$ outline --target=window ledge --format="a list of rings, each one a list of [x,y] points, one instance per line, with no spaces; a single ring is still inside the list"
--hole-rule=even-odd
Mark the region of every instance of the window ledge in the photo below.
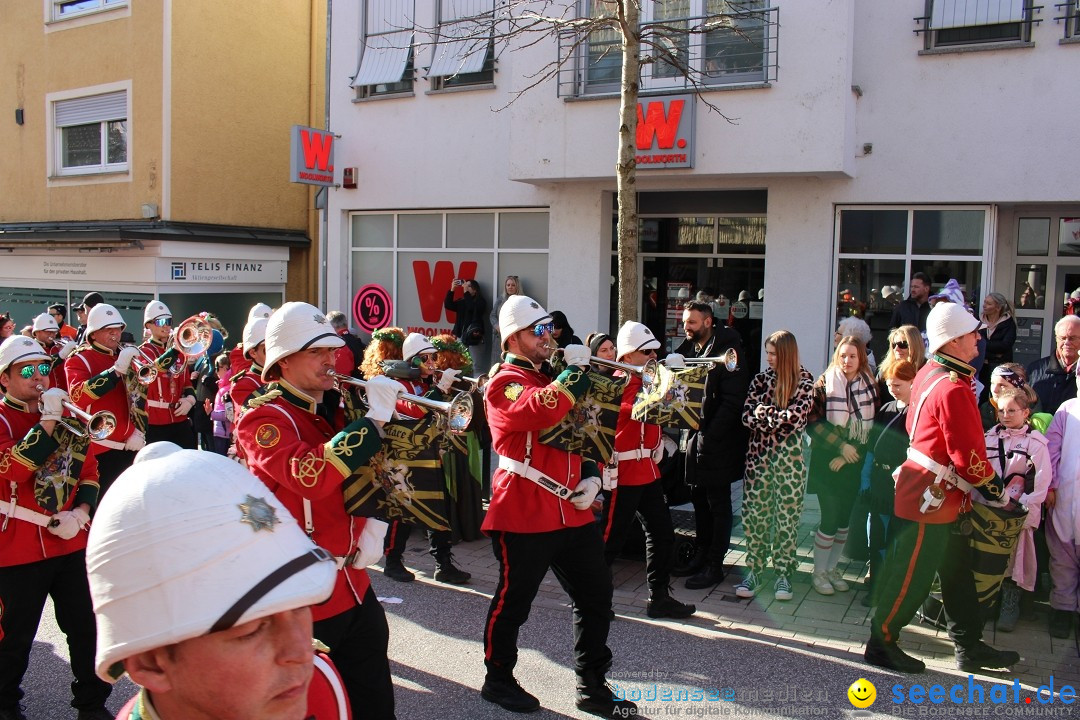
[[[362,103],[392,99],[415,97],[415,91],[409,91],[407,92],[401,92],[380,94],[364,97],[352,98],[351,103]]]
[[[131,170],[117,170],[79,174],[59,175],[50,175],[47,179],[48,186],[52,187],[61,186],[126,182],[131,182]]]
[[[735,91],[742,90],[749,90],[768,89],[772,87],[772,82],[763,82],[759,83],[748,83],[740,84],[703,86],[700,91],[702,93]],[[619,91],[594,93],[563,97],[565,102],[584,102],[598,100],[608,100],[620,97]],[[669,95],[676,93],[694,93],[695,89],[688,87],[686,88],[664,88],[638,92],[640,97],[651,97]]]
[[[51,19],[46,20],[45,25],[46,33],[80,27],[113,20],[125,17],[130,17],[131,13],[130,3],[113,7],[107,7],[86,11],[70,17]]]
[[[424,95],[433,95],[455,93],[482,90],[494,90],[497,86],[493,83],[479,83],[474,85],[467,85],[433,89],[425,91]]]
[[[917,54],[921,56],[930,55],[955,54],[1003,50],[1024,49],[1036,47],[1034,42],[1011,41],[1007,42],[986,43],[933,48],[920,50]]]
[[[1063,38],[1059,40],[1059,44],[1062,45],[1080,44],[1080,36],[1074,36],[1067,38]]]

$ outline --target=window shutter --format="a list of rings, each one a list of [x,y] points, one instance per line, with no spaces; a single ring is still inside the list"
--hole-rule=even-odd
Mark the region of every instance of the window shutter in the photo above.
[[[59,101],[54,103],[55,127],[66,127],[115,120],[123,120],[127,118],[127,91],[119,91],[105,94]]]
[[[941,29],[1019,22],[1023,19],[1025,0],[934,0],[930,28]]]

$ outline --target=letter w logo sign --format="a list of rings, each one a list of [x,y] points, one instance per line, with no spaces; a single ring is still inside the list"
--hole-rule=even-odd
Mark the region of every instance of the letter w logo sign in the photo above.
[[[334,134],[306,126],[295,125],[292,129],[290,156],[290,182],[327,186],[334,185]]]
[[[477,261],[463,261],[455,274],[453,262],[445,260],[437,261],[432,272],[429,262],[424,260],[413,260],[413,268],[421,314],[425,323],[439,323],[443,309],[443,302],[446,292],[452,288],[452,282],[455,278],[466,279],[475,279]],[[456,321],[456,313],[446,310],[447,320],[452,323]]]
[[[649,102],[644,112],[640,103],[637,108],[638,122],[636,133],[636,145],[639,150],[649,150],[653,148],[654,137],[659,149],[670,149],[674,147],[685,102],[681,100],[670,100],[670,108],[665,116],[665,101],[659,101]]]
[[[326,172],[332,172],[334,168],[332,164],[332,153],[333,135],[329,133],[322,133],[305,128],[299,132],[305,167],[310,170],[320,170]]]

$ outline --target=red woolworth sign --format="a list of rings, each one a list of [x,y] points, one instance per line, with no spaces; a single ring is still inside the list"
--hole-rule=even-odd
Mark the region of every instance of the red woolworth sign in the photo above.
[[[695,133],[695,99],[693,94],[685,94],[645,99],[637,104],[636,163],[639,169],[692,168],[694,160],[693,141]]]
[[[292,129],[290,156],[290,182],[324,186],[334,186],[334,133],[299,125],[295,125]]]

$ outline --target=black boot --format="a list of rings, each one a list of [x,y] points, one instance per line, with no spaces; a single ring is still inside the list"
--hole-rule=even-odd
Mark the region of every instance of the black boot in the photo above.
[[[686,589],[702,589],[711,587],[717,585],[724,579],[726,574],[721,563],[708,563],[696,574],[688,578],[685,582]]]
[[[617,698],[604,677],[603,673],[591,672],[579,673],[578,680],[576,706],[579,710],[599,717],[612,718],[624,718],[637,715],[638,711],[636,704],[624,699]]]
[[[864,658],[866,662],[872,665],[905,673],[922,673],[925,669],[925,664],[920,660],[908,655],[894,643],[888,643],[872,637],[868,642],[864,652]]]
[[[7,708],[0,708],[0,720],[27,720],[27,718],[23,712],[23,707],[20,703]]]
[[[647,605],[647,615],[651,618],[688,618],[696,612],[696,606],[692,604],[685,604],[678,601],[671,596],[667,588],[652,593]]]
[[[497,678],[489,674],[486,678],[481,691],[482,698],[512,712],[525,713],[536,711],[541,707],[538,699],[523,689],[512,676],[501,678]]]
[[[956,646],[955,653],[957,667],[961,670],[969,672],[975,672],[986,669],[997,669],[1008,668],[1020,661],[1020,656],[1016,651],[998,650],[980,640],[972,645],[966,647]]]
[[[705,550],[699,547],[695,549],[693,557],[685,564],[676,565],[669,574],[673,577],[686,577],[694,575],[701,571],[705,564],[707,559]]]
[[[448,552],[436,560],[436,570],[434,575],[434,579],[439,582],[457,585],[462,585],[468,583],[471,577],[471,574],[456,567],[453,563],[452,554]]]
[[[415,579],[415,575],[404,566],[400,555],[387,555],[384,564],[384,575],[398,582],[410,582]]]

